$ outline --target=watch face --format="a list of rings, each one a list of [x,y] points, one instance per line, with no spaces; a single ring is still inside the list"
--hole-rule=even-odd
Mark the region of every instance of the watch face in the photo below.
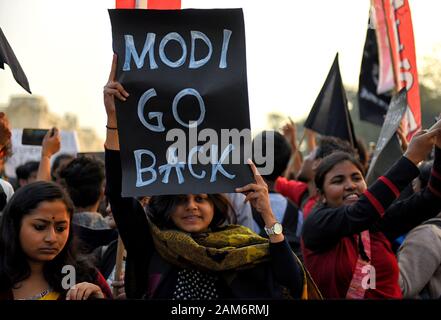
[[[282,225],[280,223],[276,223],[273,227],[274,233],[277,234],[281,234],[283,230]]]

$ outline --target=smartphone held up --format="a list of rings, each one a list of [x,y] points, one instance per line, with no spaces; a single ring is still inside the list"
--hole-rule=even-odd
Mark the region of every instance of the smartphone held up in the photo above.
[[[38,129],[24,128],[22,134],[22,145],[34,145],[38,146],[42,145],[43,140],[48,131],[50,130],[52,131],[51,135],[53,135],[53,129]]]

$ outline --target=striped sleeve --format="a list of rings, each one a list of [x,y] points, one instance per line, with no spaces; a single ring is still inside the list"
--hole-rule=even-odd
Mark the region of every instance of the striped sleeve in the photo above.
[[[305,247],[311,250],[324,250],[330,248],[343,237],[352,235],[369,229],[374,226],[384,232],[389,239],[394,239],[423,221],[437,214],[441,207],[441,201],[433,201],[436,197],[432,192],[421,192],[401,201],[395,201],[403,189],[419,174],[419,170],[410,160],[403,156],[390,168],[386,174],[378,179],[366,190],[355,204],[333,208],[322,205],[318,207],[308,216],[303,225],[302,236]],[[435,173],[431,179],[431,185],[433,189],[439,191],[439,181]],[[440,150],[437,150],[437,165],[434,165],[434,172],[441,172],[439,163],[441,159]]]
[[[395,164],[385,175],[380,177],[369,189],[364,192],[364,196],[368,199],[369,203],[382,218],[386,210],[392,202],[398,198],[400,194],[400,190],[402,190],[411,182],[413,178],[417,177],[419,172],[417,167],[409,160],[405,157],[401,157],[396,166]]]

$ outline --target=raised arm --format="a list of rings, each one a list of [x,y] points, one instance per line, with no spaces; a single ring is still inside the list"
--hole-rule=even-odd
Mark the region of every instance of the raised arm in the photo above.
[[[432,169],[430,178],[427,187],[421,191],[411,196],[410,198],[393,203],[387,211],[383,219],[379,223],[379,228],[391,241],[406,233],[424,221],[433,217],[441,211],[441,149],[437,147],[435,149],[435,160]]]
[[[58,129],[54,127],[47,132],[43,140],[42,145],[41,159],[40,161],[36,181],[51,181],[51,166],[50,168],[51,157],[60,150],[61,139],[60,134]]]
[[[104,88],[103,94],[104,102],[105,107],[107,116],[105,148],[111,150],[119,150],[119,140],[117,127],[117,123],[115,103],[114,98],[116,97],[122,101],[126,101],[126,99],[129,95],[120,83],[116,81],[117,61],[117,56],[115,53],[113,57],[111,70],[108,81]]]
[[[380,228],[389,239],[392,240],[401,235],[406,233],[424,221],[435,216],[441,209],[441,123],[441,119],[428,130],[435,135],[435,148],[434,153],[435,157],[429,181],[427,187],[418,193],[414,194],[410,198],[394,203],[389,209],[386,215],[379,224]]]
[[[133,198],[123,198],[121,195],[122,187],[122,174],[117,125],[115,105],[115,96],[122,101],[125,101],[128,94],[120,83],[116,81],[117,59],[117,55],[113,56],[112,66],[108,81],[104,89],[104,101],[107,117],[107,129],[105,145],[106,192],[106,195],[109,200],[114,218],[118,228],[121,237],[128,253],[133,251],[144,252],[145,246],[151,243],[150,237],[148,231],[148,223],[143,209],[139,202]]]
[[[308,153],[312,152],[317,146],[316,139],[316,133],[313,131],[307,128],[304,128],[305,132],[305,135],[307,143],[307,149]]]
[[[291,156],[285,171],[284,177],[289,178],[291,173],[296,176],[301,167],[302,163],[302,157],[298,148],[297,141],[297,131],[295,123],[289,117],[289,122],[282,128],[283,134],[289,143],[291,147]]]
[[[292,251],[283,234],[284,233],[269,235],[270,244],[271,266],[274,274],[278,282],[290,289],[290,290],[295,297],[300,297],[303,281],[303,273],[301,268],[297,262]],[[259,212],[267,228],[272,227],[277,221],[271,208],[268,190],[268,187],[251,160],[249,160],[249,164],[254,174],[255,182],[247,185],[241,188],[237,188],[235,192],[243,192],[246,196],[245,201],[249,201],[252,206]]]
[[[265,223],[265,227],[269,228],[273,226],[277,221],[272,210],[269,197],[268,187],[266,183],[259,173],[253,162],[250,159],[248,162],[253,172],[255,180],[255,183],[251,183],[243,187],[236,189],[236,192],[240,192],[246,194],[245,202],[249,201],[250,203],[260,214]],[[281,242],[285,239],[283,233],[275,234],[269,235],[270,242],[273,243]]]
[[[306,247],[313,250],[318,250],[326,248],[333,245],[343,237],[355,234],[369,229],[382,219],[390,205],[395,201],[399,194],[419,173],[418,169],[415,165],[423,160],[432,149],[437,137],[441,131],[434,130],[429,132],[424,131],[416,134],[409,145],[407,150],[403,157],[397,161],[394,165],[385,175],[380,177],[376,182],[363,193],[355,204],[348,206],[343,206],[335,208],[331,208],[323,206],[314,211],[305,221],[303,227],[303,239]]]

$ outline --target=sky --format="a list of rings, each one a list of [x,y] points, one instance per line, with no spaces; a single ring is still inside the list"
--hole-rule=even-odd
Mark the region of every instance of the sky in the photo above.
[[[370,0],[333,0],[297,1],[279,0],[266,1],[260,0],[182,0],[182,8],[243,8],[244,13],[246,36],[248,90],[252,131],[259,131],[267,126],[267,112],[279,112],[296,120],[306,117],[325,79],[336,53],[339,52],[340,66],[345,86],[357,86],[366,31]],[[51,111],[60,115],[69,112],[77,115],[80,125],[94,128],[99,136],[104,137],[106,117],[102,99],[102,90],[108,78],[112,56],[111,27],[107,9],[114,8],[115,0],[0,0],[0,25],[28,78],[33,95],[45,97]],[[415,37],[418,66],[422,66],[423,57],[431,55],[435,46],[441,44],[441,18],[441,0],[410,0]],[[10,71],[6,65],[6,72],[0,69],[0,104],[6,104],[12,94],[27,94],[14,80]]]

